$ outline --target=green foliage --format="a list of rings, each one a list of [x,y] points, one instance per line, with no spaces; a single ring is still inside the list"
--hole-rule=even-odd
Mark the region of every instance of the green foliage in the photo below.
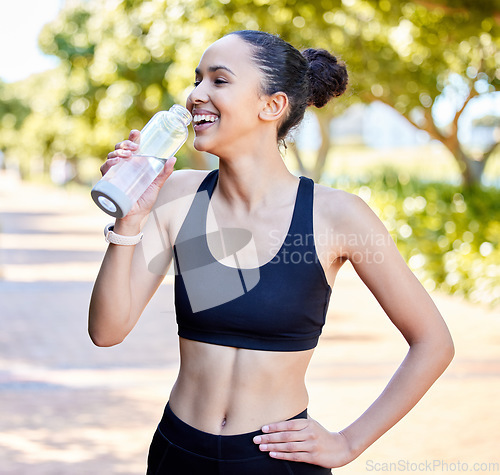
[[[174,46],[171,42],[164,10],[159,3],[137,2],[137,6],[124,2],[93,1],[73,4],[63,9],[58,18],[44,28],[40,36],[40,45],[46,53],[58,55],[69,66],[67,74],[68,88],[61,104],[62,108],[69,114],[78,117],[89,126],[86,140],[77,142],[80,156],[104,156],[115,143],[127,136],[130,128],[141,128],[156,111],[167,108],[174,102],[165,79],[165,73],[172,61]]]
[[[31,112],[30,107],[15,94],[13,94],[9,87],[0,81],[0,115],[2,128],[8,128],[14,130],[19,130],[24,120],[28,117]]]
[[[0,86],[0,139],[7,156],[20,162],[27,175],[32,166],[33,157],[42,157],[46,171],[54,154],[60,152],[77,163],[90,157],[104,157],[114,144],[125,137],[131,128],[141,128],[154,113],[176,102],[183,103],[193,81],[193,71],[204,49],[222,35],[237,29],[261,29],[278,34],[300,48],[317,47],[329,49],[346,61],[351,75],[351,91],[345,99],[322,110],[325,121],[356,100],[380,100],[392,106],[416,125],[428,131],[457,153],[456,129],[438,130],[433,123],[431,111],[454,73],[461,76],[465,95],[457,105],[458,111],[467,96],[499,89],[500,29],[498,5],[487,0],[411,0],[399,1],[377,0],[313,0],[306,2],[283,0],[84,0],[67,3],[55,20],[45,26],[38,39],[42,50],[61,59],[61,67],[19,84]],[[20,150],[19,143],[28,144],[28,149]],[[461,155],[463,168],[469,162]]]
[[[454,186],[448,184],[427,182],[409,177],[408,173],[389,170],[368,176],[356,181],[342,182],[341,187],[362,197],[381,218],[397,244],[398,248],[414,273],[428,290],[438,289],[449,293],[463,295],[475,302],[496,305],[500,303],[500,189],[472,188],[460,191]]]

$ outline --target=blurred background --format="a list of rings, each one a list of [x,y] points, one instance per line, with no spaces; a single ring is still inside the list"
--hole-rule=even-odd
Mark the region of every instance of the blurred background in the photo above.
[[[350,84],[346,94],[321,110],[309,110],[303,123],[289,138],[283,158],[293,172],[360,195],[383,220],[412,270],[437,302],[457,341],[457,356],[442,384],[413,414],[352,466],[338,470],[349,474],[375,470],[375,462],[439,460],[452,464],[464,453],[468,464],[500,462],[497,449],[500,381],[500,6],[496,0],[316,0],[305,2],[293,0],[19,0],[0,16],[0,293],[0,473],[111,473],[124,474],[143,473],[144,453],[168,395],[178,363],[170,275],[132,334],[118,348],[94,349],[86,336],[86,312],[92,287],[104,250],[102,227],[110,220],[91,203],[89,191],[99,178],[99,167],[110,150],[134,128],[141,129],[154,113],[185,101],[194,80],[194,70],[204,49],[225,33],[239,29],[259,29],[276,33],[299,48],[326,48],[348,64]],[[353,419],[379,393],[404,354],[402,343],[351,269],[346,269],[336,285],[323,340],[310,372],[311,408],[334,428]],[[194,151],[191,138],[178,154],[177,168],[217,168],[217,158]],[[427,432],[438,416],[444,421],[431,438]]]

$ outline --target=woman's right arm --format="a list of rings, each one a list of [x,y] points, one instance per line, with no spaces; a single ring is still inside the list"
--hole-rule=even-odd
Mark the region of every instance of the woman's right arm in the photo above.
[[[89,309],[89,335],[96,346],[111,346],[120,343],[134,327],[147,304],[165,276],[150,272],[143,250],[149,237],[146,237],[142,242],[134,246],[129,246],[110,244],[106,252],[93,289]],[[169,159],[162,171],[125,218],[115,220],[114,232],[121,235],[132,236],[139,234],[155,203],[161,188],[173,170],[175,159]],[[109,154],[107,160],[101,169],[103,175],[120,160],[130,158],[138,146],[139,131],[132,131],[128,140],[117,144],[115,150]],[[164,261],[167,270],[171,260],[170,243],[165,242],[168,234],[160,231],[166,255]]]

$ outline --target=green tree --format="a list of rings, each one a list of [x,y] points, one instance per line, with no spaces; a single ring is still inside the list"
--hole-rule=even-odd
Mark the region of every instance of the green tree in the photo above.
[[[72,4],[63,9],[57,19],[45,27],[40,36],[40,44],[45,53],[57,55],[67,67],[68,88],[60,104],[69,115],[80,118],[88,130],[86,139],[78,142],[78,153],[85,155],[104,156],[109,150],[110,142],[121,140],[125,131],[131,128],[141,128],[154,111],[168,107],[173,101],[165,81],[165,72],[171,63],[173,45],[169,41],[169,36],[162,18],[163,10],[155,10],[153,2],[102,2],[98,1]]]
[[[500,6],[494,1],[455,0],[451,2],[440,0],[423,0],[391,2],[383,0],[376,2],[372,0],[372,5],[385,12],[384,18],[388,27],[383,46],[375,62],[363,63],[366,67],[363,77],[364,87],[360,94],[365,101],[379,100],[395,108],[411,123],[442,143],[451,153],[458,163],[465,185],[473,185],[480,181],[486,163],[497,149],[498,142],[492,145],[479,156],[473,156],[458,140],[459,120],[469,102],[477,96],[500,90]],[[450,89],[454,89],[456,111],[450,123],[443,126],[438,125],[433,110],[437,104]],[[366,48],[362,42],[359,47]]]
[[[466,106],[474,97],[499,89],[499,6],[487,0],[401,0],[312,0],[306,3],[287,0],[94,0],[68,4],[54,21],[46,26],[40,36],[40,45],[45,52],[61,57],[62,65],[53,76],[39,76],[39,83],[23,96],[25,104],[37,101],[29,96],[54,94],[53,118],[42,124],[44,116],[34,111],[20,120],[31,127],[40,121],[41,130],[38,135],[40,153],[52,153],[55,144],[65,147],[69,157],[104,157],[111,145],[122,139],[130,128],[140,128],[154,112],[184,100],[193,78],[193,70],[203,50],[218,37],[235,29],[261,29],[278,34],[300,48],[317,47],[329,49],[345,60],[350,70],[351,86],[346,97],[320,110],[317,114],[322,140],[312,169],[307,170],[299,151],[291,144],[302,171],[316,178],[320,177],[325,166],[330,148],[329,124],[332,118],[356,100],[384,102],[397,110],[410,122],[444,144],[458,162],[465,184],[477,183],[497,144],[478,157],[472,157],[458,140],[459,120]],[[443,128],[435,121],[434,107],[458,84],[458,102],[454,119]],[[203,159],[193,152],[194,166],[203,166]],[[49,131],[56,118],[62,125]],[[60,85],[56,93],[52,90],[54,81]],[[16,130],[23,136],[28,131],[21,127]]]
[[[22,178],[27,178],[40,162],[42,166],[42,171],[48,172],[50,160],[61,144],[60,138],[68,124],[65,119],[72,119],[67,117],[61,117],[60,101],[62,97],[61,93],[64,89],[64,76],[59,70],[55,70],[31,76],[27,79],[11,84],[5,84],[1,94],[2,100],[0,140],[9,157],[14,158],[19,167]]]

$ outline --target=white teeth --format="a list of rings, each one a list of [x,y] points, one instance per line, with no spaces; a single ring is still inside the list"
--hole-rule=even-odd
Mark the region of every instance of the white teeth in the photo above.
[[[197,114],[193,116],[193,121],[194,123],[198,123],[202,121],[210,122],[214,122],[219,119],[217,118],[219,117],[212,115],[197,115]]]

